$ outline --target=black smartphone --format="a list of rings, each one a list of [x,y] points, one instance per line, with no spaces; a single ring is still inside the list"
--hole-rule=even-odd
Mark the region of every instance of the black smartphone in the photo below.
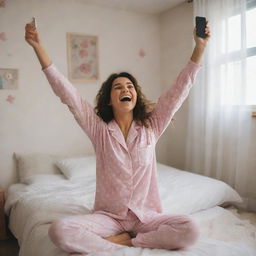
[[[195,21],[196,19],[196,34],[198,37],[205,38],[207,37],[207,34],[205,34],[206,23],[206,19],[207,18],[203,17],[196,16]]]

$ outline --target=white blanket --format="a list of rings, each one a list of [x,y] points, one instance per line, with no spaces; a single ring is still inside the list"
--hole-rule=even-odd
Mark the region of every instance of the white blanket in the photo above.
[[[55,219],[69,215],[84,214],[89,213],[93,205],[95,186],[95,178],[91,176],[84,180],[78,180],[74,181],[64,180],[47,184],[36,183],[31,185],[15,184],[10,187],[5,207],[7,213],[10,213],[10,228],[19,241],[20,247],[20,256],[66,256],[68,255],[55,247],[50,241],[47,233],[50,223]],[[185,250],[171,251],[154,249],[128,248],[117,251],[114,255],[121,255],[144,256],[150,255],[189,256],[214,256],[218,255],[225,256],[256,256],[256,227],[246,220],[241,220],[233,214],[221,207],[217,206],[191,215],[199,224],[201,228],[201,236],[199,242],[194,246]],[[104,255],[103,253],[98,255]]]

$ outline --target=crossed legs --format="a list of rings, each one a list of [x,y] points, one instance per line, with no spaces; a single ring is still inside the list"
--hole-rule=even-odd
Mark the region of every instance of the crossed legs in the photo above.
[[[155,248],[171,250],[178,249],[190,246],[198,239],[199,233],[198,229],[194,222],[187,216],[158,215],[145,224],[134,219],[126,222],[126,226],[132,227],[136,237],[131,237],[126,231],[130,230],[123,225],[124,221],[117,220],[108,216],[101,214],[92,214],[88,215],[67,217],[56,221],[50,226],[49,235],[51,239],[56,246],[69,253],[73,253],[82,254],[97,251],[111,251],[128,246],[132,246],[146,248]]]
[[[171,250],[175,249],[179,249],[191,246],[195,243],[199,236],[199,230],[197,226],[188,216],[166,215],[158,215],[149,222],[145,223],[139,223],[135,228],[137,235],[133,238],[127,233],[123,233],[119,235],[110,237],[106,239],[114,243],[130,246],[140,247],[145,248],[154,248]]]

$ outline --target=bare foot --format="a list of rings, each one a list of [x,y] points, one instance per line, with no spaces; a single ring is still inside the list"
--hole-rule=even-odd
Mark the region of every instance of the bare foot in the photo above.
[[[106,238],[105,239],[113,243],[129,246],[133,246],[131,242],[131,238],[129,234],[126,232],[115,236],[111,236]]]

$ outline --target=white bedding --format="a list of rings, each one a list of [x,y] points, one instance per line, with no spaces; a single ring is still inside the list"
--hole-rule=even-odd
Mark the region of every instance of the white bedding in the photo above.
[[[12,185],[9,189],[5,207],[6,213],[10,214],[10,229],[17,238],[20,245],[20,256],[68,256],[54,246],[49,239],[47,233],[50,224],[54,219],[69,215],[82,214],[88,214],[93,205],[95,186],[95,175],[89,175],[84,179],[67,180],[61,179],[49,183],[43,182],[37,182],[30,185],[18,184]],[[256,226],[245,220],[241,220],[229,211],[219,206],[215,206],[208,209],[197,212],[190,215],[199,223],[201,230],[201,236],[199,242],[194,246],[186,250],[170,251],[153,249],[127,248],[117,251],[114,255],[120,255],[143,256],[151,255],[190,256],[256,256]],[[165,190],[167,188],[161,185],[165,177],[161,175],[160,180],[160,192],[165,212],[169,212],[171,208],[167,205],[173,194]],[[104,255],[103,253],[98,255]]]

